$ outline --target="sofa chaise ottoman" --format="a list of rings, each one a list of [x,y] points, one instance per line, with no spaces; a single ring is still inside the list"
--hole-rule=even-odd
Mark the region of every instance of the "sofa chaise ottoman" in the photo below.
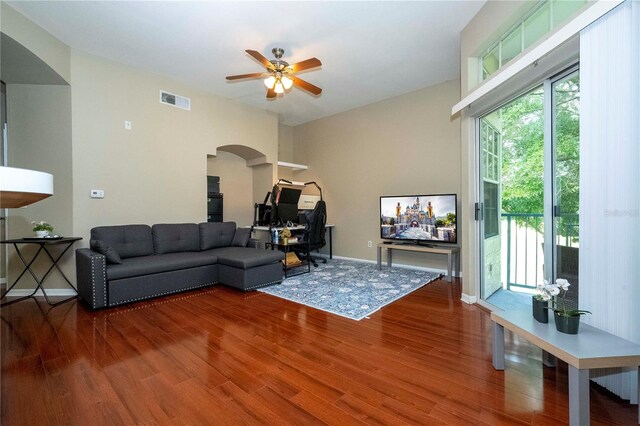
[[[234,222],[219,223],[135,225],[104,226],[91,229],[91,248],[76,249],[76,266],[78,293],[83,301],[93,309],[105,308],[207,286],[219,283],[246,291],[281,282],[283,278],[282,260],[284,256],[282,252],[259,249],[255,241],[250,239],[250,228],[237,228]]]

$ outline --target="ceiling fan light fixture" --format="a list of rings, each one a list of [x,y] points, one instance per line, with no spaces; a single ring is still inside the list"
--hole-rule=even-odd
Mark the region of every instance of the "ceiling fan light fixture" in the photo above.
[[[277,80],[275,85],[274,92],[277,94],[281,94],[285,92],[284,86],[281,80]]]
[[[269,89],[273,88],[275,83],[276,83],[276,79],[274,76],[270,76],[264,80],[264,82],[265,86]]]
[[[292,86],[293,85],[293,81],[289,78],[285,76],[284,75],[281,79],[282,85],[283,85],[285,90],[289,90]]]

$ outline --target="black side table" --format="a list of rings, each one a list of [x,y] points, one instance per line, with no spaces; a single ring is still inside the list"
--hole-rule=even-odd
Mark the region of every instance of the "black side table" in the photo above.
[[[77,298],[77,291],[65,275],[59,266],[58,262],[76,241],[82,240],[82,237],[64,237],[62,238],[25,238],[0,241],[0,244],[12,244],[25,267],[16,280],[0,298],[0,301],[8,294],[24,275],[28,271],[37,283],[35,290],[31,295],[12,300],[1,304],[0,306],[6,306],[33,297],[38,290],[41,290],[48,304],[52,306],[56,306]],[[57,269],[69,286],[76,292],[76,296],[71,297],[55,303],[51,302],[43,286],[44,281],[47,279],[54,268]],[[49,257],[52,264],[40,280],[31,267],[42,251]],[[39,249],[30,261],[27,261],[19,249],[19,244],[35,244],[39,245]],[[66,245],[60,254],[55,258],[51,253],[46,246]]]
[[[309,250],[309,246],[308,242],[300,241],[293,243],[286,243],[288,244],[281,243],[269,242],[265,243],[265,249],[271,248],[273,251],[276,247],[285,253],[284,266],[283,264],[285,278],[287,278],[303,274],[310,273],[310,264],[309,259],[310,255]],[[291,265],[287,265],[287,254],[293,251],[293,247],[297,247],[303,250],[305,254],[305,258],[301,264]],[[308,270],[292,274],[288,273],[289,270],[300,267],[302,267],[306,264]]]

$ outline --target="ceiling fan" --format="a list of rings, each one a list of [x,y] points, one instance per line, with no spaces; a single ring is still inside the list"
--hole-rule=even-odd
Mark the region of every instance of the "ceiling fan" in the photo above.
[[[226,77],[227,80],[234,80],[267,77],[264,81],[264,85],[268,88],[266,98],[271,99],[276,98],[278,94],[282,94],[287,90],[294,86],[309,92],[315,95],[319,95],[322,91],[322,89],[298,77],[293,75],[298,72],[322,66],[322,63],[316,58],[311,58],[291,65],[281,59],[284,53],[283,48],[275,48],[271,50],[276,59],[270,60],[255,50],[246,50],[247,53],[266,67],[266,72],[229,76]]]

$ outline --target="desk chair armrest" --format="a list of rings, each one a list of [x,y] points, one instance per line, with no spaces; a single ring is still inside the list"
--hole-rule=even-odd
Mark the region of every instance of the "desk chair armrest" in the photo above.
[[[106,307],[108,304],[107,300],[108,296],[106,270],[106,256],[93,251],[87,248],[76,249],[76,263],[77,289],[80,296],[93,310]]]

